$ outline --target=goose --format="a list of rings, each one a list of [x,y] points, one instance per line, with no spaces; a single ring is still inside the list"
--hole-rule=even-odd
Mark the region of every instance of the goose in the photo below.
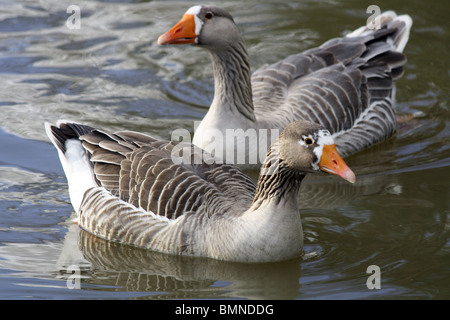
[[[213,6],[196,5],[190,8],[176,25],[158,38],[158,45],[191,44],[208,50],[212,61],[215,87],[213,100],[206,115],[195,129],[193,143],[218,157],[232,161],[244,168],[254,168],[260,164],[270,143],[288,124],[297,120],[305,120],[321,124],[331,132],[341,156],[346,157],[391,137],[396,132],[395,81],[401,77],[406,58],[402,52],[408,41],[413,20],[407,15],[397,16],[392,10],[379,15],[380,29],[371,29],[369,25],[361,27],[344,37],[332,39],[318,47],[288,57],[272,64],[263,66],[251,74],[249,61],[243,38],[231,15],[224,9]],[[236,156],[239,152],[246,154],[245,162],[239,161]]]
[[[288,125],[269,149],[256,184],[237,166],[218,161],[205,151],[190,143],[159,140],[141,133],[130,131],[108,133],[75,122],[60,120],[55,124],[45,123],[46,133],[58,152],[68,183],[70,200],[77,215],[76,221],[81,228],[94,235],[107,240],[169,254],[205,257],[222,260],[254,263],[286,260],[301,255],[303,242],[302,224],[299,213],[298,194],[301,182],[307,173],[322,172],[333,174],[354,184],[356,176],[339,155],[330,132],[321,125],[304,121],[298,121]]]

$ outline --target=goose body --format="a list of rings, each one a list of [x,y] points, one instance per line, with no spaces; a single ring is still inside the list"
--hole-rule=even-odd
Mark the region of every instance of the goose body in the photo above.
[[[408,15],[397,16],[393,11],[384,12],[379,18],[380,28],[376,31],[363,26],[345,37],[332,39],[317,48],[293,55],[273,64],[263,66],[250,75],[250,66],[243,39],[230,14],[223,9],[211,6],[195,6],[190,8],[176,25],[157,40],[159,44],[183,44],[190,43],[208,49],[213,64],[215,87],[214,98],[210,107],[194,134],[194,143],[209,152],[235,162],[243,168],[253,168],[262,162],[270,144],[289,123],[299,120],[305,120],[320,124],[331,132],[341,155],[345,157],[385,140],[392,136],[396,130],[395,94],[395,80],[401,77],[406,59],[402,52],[408,40],[412,21]],[[245,145],[246,163],[236,161],[236,151]],[[237,134],[226,141],[227,131],[243,130],[244,134]],[[215,138],[219,133],[224,139]],[[257,163],[251,161],[257,157]],[[251,136],[254,132],[255,142]]]
[[[46,133],[57,149],[68,182],[70,198],[81,228],[101,238],[165,253],[207,257],[224,260],[251,262],[279,261],[295,257],[301,253],[303,241],[302,227],[299,213],[298,194],[302,179],[309,172],[326,171],[354,183],[355,176],[336,151],[333,139],[328,131],[320,125],[301,121],[289,125],[270,147],[257,185],[235,165],[219,163],[206,152],[191,144],[158,140],[140,133],[129,131],[106,133],[91,127],[67,121],[59,121],[56,125],[46,124]]]

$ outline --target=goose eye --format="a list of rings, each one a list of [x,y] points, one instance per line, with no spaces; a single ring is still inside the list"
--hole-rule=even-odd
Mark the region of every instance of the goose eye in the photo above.
[[[315,142],[314,141],[312,138],[308,137],[305,137],[307,138],[304,138],[304,141],[306,145],[311,145]]]
[[[208,20],[212,19],[214,15],[213,14],[212,12],[208,12],[206,13],[205,13],[204,17],[207,21]]]

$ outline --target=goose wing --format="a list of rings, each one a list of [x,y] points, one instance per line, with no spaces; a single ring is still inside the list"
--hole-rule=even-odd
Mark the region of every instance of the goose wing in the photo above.
[[[198,147],[167,141],[161,141],[140,133],[125,131],[108,134],[98,130],[94,130],[80,137],[83,147],[89,152],[95,176],[101,186],[118,198],[136,207],[170,219],[175,219],[186,213],[211,215],[237,211],[242,212],[243,205],[249,207],[253,199],[255,188],[254,182],[239,169],[231,165],[214,163],[208,164],[198,159],[205,159],[210,156]]]
[[[303,119],[322,124],[334,135],[340,153],[346,156],[371,145],[389,138],[396,130],[395,98],[395,80],[401,76],[406,59],[401,52],[406,44],[412,22],[408,16],[397,17],[394,12],[386,12],[380,18],[381,28],[375,31],[362,27],[346,37],[329,40],[321,46],[289,57],[271,65],[265,66],[254,72],[252,76],[253,96],[256,118],[266,126],[274,127],[276,123],[286,125],[296,119]]]

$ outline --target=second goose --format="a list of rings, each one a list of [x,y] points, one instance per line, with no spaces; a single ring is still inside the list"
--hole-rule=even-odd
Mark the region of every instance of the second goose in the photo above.
[[[412,21],[408,15],[397,16],[394,12],[388,11],[379,16],[380,28],[376,31],[363,26],[344,37],[332,39],[317,48],[293,55],[273,64],[261,67],[252,74],[244,41],[231,15],[224,9],[212,6],[195,6],[190,8],[176,25],[158,39],[158,44],[191,44],[207,49],[210,53],[213,65],[215,86],[214,98],[208,112],[196,130],[194,136],[194,144],[227,160],[233,160],[243,168],[256,168],[263,160],[270,142],[290,123],[297,120],[306,120],[320,124],[330,131],[341,155],[345,157],[385,140],[392,136],[396,130],[395,92],[395,82],[402,74],[406,58],[402,52],[408,40]],[[235,152],[245,146],[246,163],[237,163]],[[215,137],[218,133],[227,138],[227,131],[241,132],[231,137],[232,141],[223,141]]]

